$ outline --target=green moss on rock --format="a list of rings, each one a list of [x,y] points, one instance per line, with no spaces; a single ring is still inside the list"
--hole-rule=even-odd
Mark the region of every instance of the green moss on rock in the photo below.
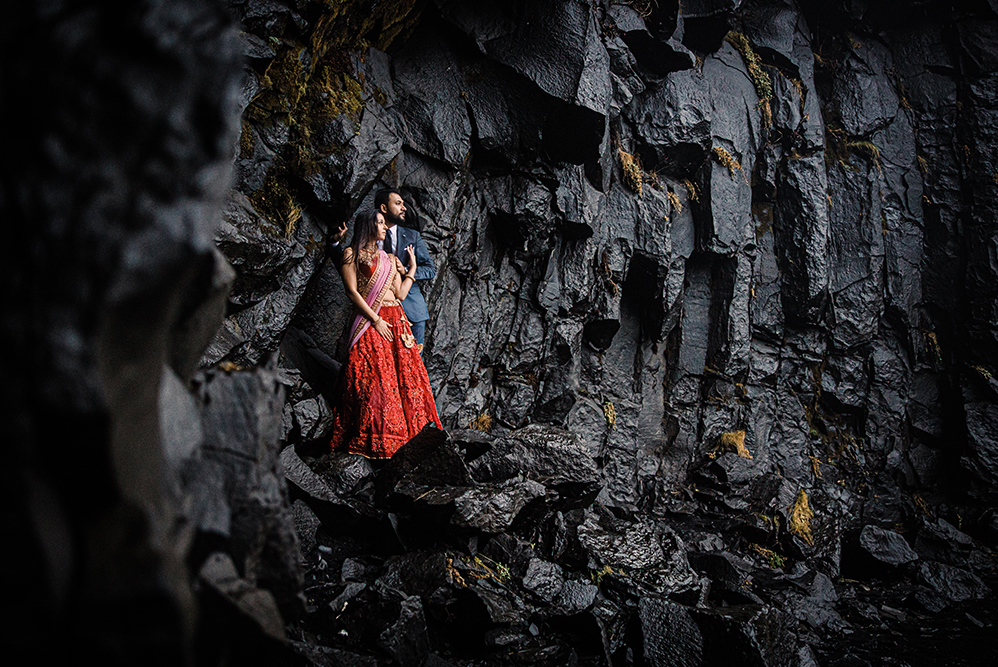
[[[295,200],[293,182],[298,178],[306,180],[320,171],[322,159],[341,150],[346,146],[318,144],[315,138],[323,135],[322,126],[344,116],[359,125],[365,106],[365,87],[354,67],[355,58],[372,46],[384,50],[397,41],[408,37],[418,21],[424,3],[417,0],[324,0],[325,10],[313,24],[314,28],[299,41],[287,37],[271,40],[277,54],[260,77],[263,89],[244,111],[240,155],[251,155],[254,147],[253,126],[274,123],[286,124],[289,128],[287,144],[280,150],[280,157],[268,173],[262,186],[249,196],[254,207],[284,235],[290,237],[301,214],[301,204]],[[382,91],[371,93],[378,104],[386,101]]]
[[[261,214],[270,224],[272,228],[265,227],[263,231],[289,239],[293,236],[298,221],[301,217],[302,208],[289,186],[289,176],[282,166],[276,165],[269,170],[261,187],[250,195],[249,199],[255,210]]]

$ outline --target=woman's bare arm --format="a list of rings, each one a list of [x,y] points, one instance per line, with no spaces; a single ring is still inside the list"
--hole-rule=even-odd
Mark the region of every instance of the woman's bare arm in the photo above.
[[[340,267],[340,271],[345,287],[348,296],[365,317],[370,321],[379,334],[387,340],[392,340],[391,325],[379,317],[360,294],[357,288],[356,264],[353,260],[353,248],[347,248],[344,253],[343,261]]]

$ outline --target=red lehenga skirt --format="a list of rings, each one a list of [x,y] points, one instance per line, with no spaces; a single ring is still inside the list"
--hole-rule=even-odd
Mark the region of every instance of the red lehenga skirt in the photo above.
[[[427,373],[401,305],[396,301],[383,303],[378,313],[392,328],[392,341],[385,340],[373,327],[368,327],[356,344],[349,351],[341,380],[341,403],[334,408],[331,447],[372,458],[389,458],[431,421],[442,429],[431,390]]]

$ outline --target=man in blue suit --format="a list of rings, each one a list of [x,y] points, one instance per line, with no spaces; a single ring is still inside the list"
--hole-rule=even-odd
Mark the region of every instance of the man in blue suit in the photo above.
[[[403,265],[405,274],[407,258],[406,248],[413,245],[417,265],[414,283],[402,304],[421,354],[424,342],[426,322],[429,318],[428,310],[418,281],[435,279],[436,273],[435,266],[430,256],[426,245],[418,231],[403,226],[406,213],[405,203],[400,193],[396,189],[388,188],[377,192],[374,199],[374,205],[384,216],[388,229],[385,241],[377,243],[386,251],[399,257]]]

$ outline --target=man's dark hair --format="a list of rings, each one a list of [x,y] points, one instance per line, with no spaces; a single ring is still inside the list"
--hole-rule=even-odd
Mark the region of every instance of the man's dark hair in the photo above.
[[[382,205],[387,206],[391,194],[397,194],[400,198],[402,195],[396,188],[383,188],[376,193],[374,199],[374,205],[376,209],[380,211]]]

